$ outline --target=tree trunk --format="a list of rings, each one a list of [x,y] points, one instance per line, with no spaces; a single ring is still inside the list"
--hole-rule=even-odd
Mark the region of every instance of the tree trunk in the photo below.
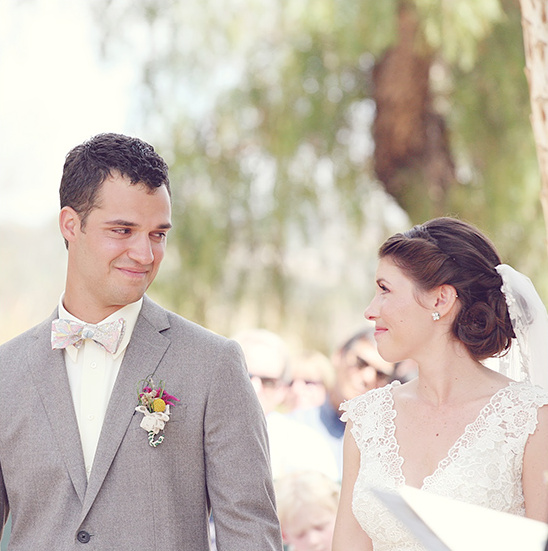
[[[543,209],[546,229],[548,236],[548,5],[546,0],[520,0],[525,51],[526,65],[525,70],[529,86],[531,106],[531,122],[535,139],[541,175],[541,201]]]
[[[428,53],[417,48],[419,21],[413,7],[402,2],[398,15],[398,43],[388,50],[376,64],[373,71],[373,96],[376,103],[376,115],[373,126],[373,136],[375,143],[374,163],[376,175],[390,193],[415,222],[443,214],[448,187],[455,181],[454,166],[449,148],[445,121],[432,107],[429,75],[432,59]]]

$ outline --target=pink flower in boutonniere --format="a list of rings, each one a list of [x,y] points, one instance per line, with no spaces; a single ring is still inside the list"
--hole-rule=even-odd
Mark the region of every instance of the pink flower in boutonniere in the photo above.
[[[134,409],[144,415],[144,417],[139,426],[148,432],[148,439],[150,446],[156,447],[162,443],[164,439],[163,433],[155,441],[155,437],[159,432],[164,430],[165,425],[169,420],[170,410],[170,406],[175,406],[180,400],[174,396],[169,394],[165,390],[165,383],[162,381],[156,386],[150,376],[139,382],[138,399],[139,405]]]

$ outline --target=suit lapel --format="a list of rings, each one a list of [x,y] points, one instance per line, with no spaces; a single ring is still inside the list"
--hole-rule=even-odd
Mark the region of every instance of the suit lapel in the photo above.
[[[56,316],[52,315],[50,319],[46,320],[38,330],[38,338],[29,346],[27,359],[30,371],[40,397],[57,444],[79,499],[83,502],[87,483],[81,441],[62,350],[51,350],[51,322]],[[56,396],[53,400],[51,388],[56,389]]]
[[[139,381],[154,373],[170,344],[170,340],[159,332],[168,328],[169,324],[164,310],[145,297],[144,302],[123,360],[107,409],[91,473],[83,507],[82,518],[87,514],[101,487],[131,421],[137,405],[137,388]]]

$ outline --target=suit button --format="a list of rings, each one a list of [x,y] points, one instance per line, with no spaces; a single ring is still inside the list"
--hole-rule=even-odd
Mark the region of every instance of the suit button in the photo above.
[[[86,531],[82,531],[79,531],[77,535],[77,538],[80,543],[88,543],[90,540],[90,534]]]

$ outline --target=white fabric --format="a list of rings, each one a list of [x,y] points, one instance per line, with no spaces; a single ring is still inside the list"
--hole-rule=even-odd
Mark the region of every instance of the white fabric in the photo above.
[[[468,425],[433,474],[424,479],[422,489],[440,495],[505,512],[524,516],[524,502],[521,479],[524,448],[528,438],[536,429],[538,408],[548,403],[548,393],[526,382],[511,382],[508,386],[496,392],[483,408],[474,422]],[[423,547],[417,543],[404,527],[370,492],[371,486],[390,491],[402,487],[406,483],[402,468],[404,460],[399,454],[399,446],[395,436],[395,411],[391,388],[401,384],[397,381],[380,389],[376,389],[342,404],[343,420],[353,422],[352,432],[361,454],[360,470],[355,484],[352,504],[354,515],[372,540],[375,551],[424,551]]]
[[[89,478],[107,407],[127,346],[129,342],[142,305],[142,299],[120,309],[110,316],[106,318],[103,322],[115,321],[121,317],[126,320],[126,328],[124,336],[116,354],[109,354],[104,347],[89,339],[85,339],[80,349],[72,345],[64,350],[65,363],[81,440],[87,476]],[[63,297],[61,297],[59,308],[59,317],[82,323],[86,323],[68,312],[63,306]]]
[[[148,432],[152,432],[156,435],[165,428],[165,423],[169,421],[170,410],[170,406],[166,405],[165,411],[161,412],[156,411],[151,413],[145,406],[138,406],[135,408],[137,412],[142,413],[144,416],[139,426]]]
[[[336,461],[329,445],[317,431],[278,412],[272,412],[266,418],[270,449],[271,462],[273,479],[276,480],[290,473],[313,470],[321,472],[333,480],[337,481],[339,477]]]
[[[504,356],[486,364],[514,380],[529,380],[548,391],[548,313],[532,282],[528,277],[505,264],[499,264],[496,269],[503,279],[501,290],[504,295],[516,337],[513,341],[509,353]]]

